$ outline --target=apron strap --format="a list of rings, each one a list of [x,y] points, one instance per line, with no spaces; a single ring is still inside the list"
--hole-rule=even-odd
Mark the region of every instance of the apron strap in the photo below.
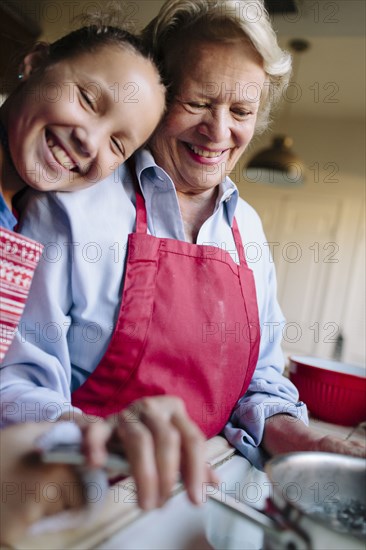
[[[235,216],[233,219],[232,230],[234,240],[239,257],[240,265],[243,265],[247,267],[247,263],[244,251],[244,248],[239,230]]]
[[[136,233],[143,234],[147,234],[147,214],[145,202],[144,198],[141,191],[136,172],[136,166],[134,158],[130,157],[127,162],[132,178],[135,190],[136,202]]]
[[[143,234],[147,234],[147,214],[146,210],[145,201],[140,191],[136,189],[136,233]]]

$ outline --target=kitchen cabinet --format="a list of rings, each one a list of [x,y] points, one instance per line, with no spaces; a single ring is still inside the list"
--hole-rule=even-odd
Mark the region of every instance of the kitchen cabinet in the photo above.
[[[341,357],[344,361],[365,364],[365,233],[363,203],[354,197],[345,198],[338,194],[315,194],[305,191],[251,185],[240,188],[240,193],[258,212],[262,220],[268,242],[276,267],[278,283],[278,299],[287,321],[283,335],[283,348],[287,356],[292,354],[311,355],[332,359],[337,342],[337,337],[342,333],[344,344]]]
[[[349,358],[349,362],[360,363],[365,362],[366,350],[366,343],[365,339],[366,329],[366,307],[365,292],[358,291],[365,288],[365,265],[366,235],[365,218],[361,218],[358,228],[358,232],[356,236],[353,256],[351,260],[352,266],[348,287],[349,291],[349,307],[345,309],[344,326],[347,331],[345,342],[345,357]]]

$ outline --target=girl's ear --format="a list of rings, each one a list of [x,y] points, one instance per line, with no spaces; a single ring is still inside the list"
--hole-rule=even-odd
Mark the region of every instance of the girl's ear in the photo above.
[[[42,42],[35,45],[31,52],[28,53],[24,58],[19,70],[19,77],[23,80],[28,79],[31,74],[44,65],[49,53],[49,44]]]

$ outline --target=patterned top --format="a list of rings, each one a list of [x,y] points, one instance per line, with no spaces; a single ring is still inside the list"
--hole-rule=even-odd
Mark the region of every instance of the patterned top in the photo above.
[[[26,302],[35,269],[39,261],[43,248],[43,246],[35,241],[0,226],[0,362],[2,362],[15,333]]]

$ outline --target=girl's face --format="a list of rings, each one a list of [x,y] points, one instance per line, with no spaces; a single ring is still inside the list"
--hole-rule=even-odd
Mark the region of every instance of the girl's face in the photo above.
[[[150,61],[128,49],[110,45],[101,47],[92,53],[83,53],[41,69],[32,70],[32,63],[37,64],[30,53],[25,64],[25,80],[10,107],[8,121],[8,139],[13,162],[18,173],[27,184],[36,189],[45,191],[56,190],[68,191],[87,187],[106,177],[148,139],[158,123],[164,108],[164,91],[159,82],[157,72]]]

